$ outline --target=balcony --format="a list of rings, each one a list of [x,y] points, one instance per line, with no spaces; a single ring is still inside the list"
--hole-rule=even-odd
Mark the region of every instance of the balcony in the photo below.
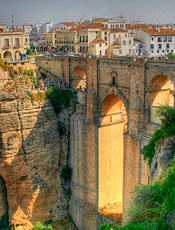
[[[10,46],[5,46],[4,45],[3,50],[7,50],[13,48]]]
[[[15,49],[21,48],[21,45],[19,44],[17,44],[12,47]]]

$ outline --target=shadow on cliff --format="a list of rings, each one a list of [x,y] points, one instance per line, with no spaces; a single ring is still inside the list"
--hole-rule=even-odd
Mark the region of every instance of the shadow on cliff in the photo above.
[[[68,215],[68,200],[64,197],[61,184],[60,171],[63,166],[66,165],[68,156],[68,142],[67,137],[60,137],[58,129],[58,119],[51,104],[48,100],[42,101],[19,100],[17,101],[0,102],[4,105],[4,110],[0,112],[0,148],[1,152],[0,161],[0,173],[6,184],[7,194],[8,210],[10,221],[16,225],[17,224],[24,226],[24,229],[31,229],[33,224],[39,221],[43,222],[52,219],[61,219]],[[63,115],[62,118],[63,122],[67,120],[66,112],[63,111]],[[5,200],[1,202],[6,202]]]

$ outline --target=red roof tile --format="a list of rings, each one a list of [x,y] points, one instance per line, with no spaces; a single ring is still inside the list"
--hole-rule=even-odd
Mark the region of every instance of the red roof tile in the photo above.
[[[110,33],[128,33],[128,31],[127,30],[123,30],[123,29],[118,28],[116,29],[110,29]]]
[[[160,28],[160,30],[156,29],[158,30],[154,29],[143,29],[144,32],[151,35],[160,35],[158,36],[163,35],[175,35],[175,30],[169,29],[164,29]]]
[[[106,42],[102,39],[95,39],[90,43],[98,43],[96,44],[100,43],[104,43]]]

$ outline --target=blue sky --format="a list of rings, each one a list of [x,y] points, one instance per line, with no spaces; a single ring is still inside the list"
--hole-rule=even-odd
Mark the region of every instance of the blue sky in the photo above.
[[[121,14],[126,18],[127,22],[134,20],[138,20],[139,16],[140,19],[148,23],[167,23],[171,22],[175,23],[175,0],[0,0],[0,23],[6,23],[11,26],[12,14],[14,15],[15,25],[36,23],[40,22],[42,23],[52,21],[55,23],[66,21],[72,21],[78,19],[82,17],[88,19],[95,17],[115,18]]]

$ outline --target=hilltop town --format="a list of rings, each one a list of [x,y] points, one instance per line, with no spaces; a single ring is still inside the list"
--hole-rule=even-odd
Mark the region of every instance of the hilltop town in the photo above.
[[[175,28],[174,24],[167,24],[161,25],[147,24],[139,20],[131,22],[127,25],[124,17],[121,16],[115,19],[95,18],[88,20],[81,19],[74,22],[62,22],[55,24],[51,22],[40,24],[35,24],[19,26],[14,26],[14,21],[13,19],[11,28],[4,24],[0,24],[0,58],[6,58],[10,61],[14,61],[25,60],[27,50],[31,49],[33,53],[39,54],[40,53],[49,56],[61,55],[78,56],[85,56],[90,55],[94,57],[120,57],[124,56],[133,57],[133,56],[160,59],[166,58],[168,56],[172,57],[175,52]]]

